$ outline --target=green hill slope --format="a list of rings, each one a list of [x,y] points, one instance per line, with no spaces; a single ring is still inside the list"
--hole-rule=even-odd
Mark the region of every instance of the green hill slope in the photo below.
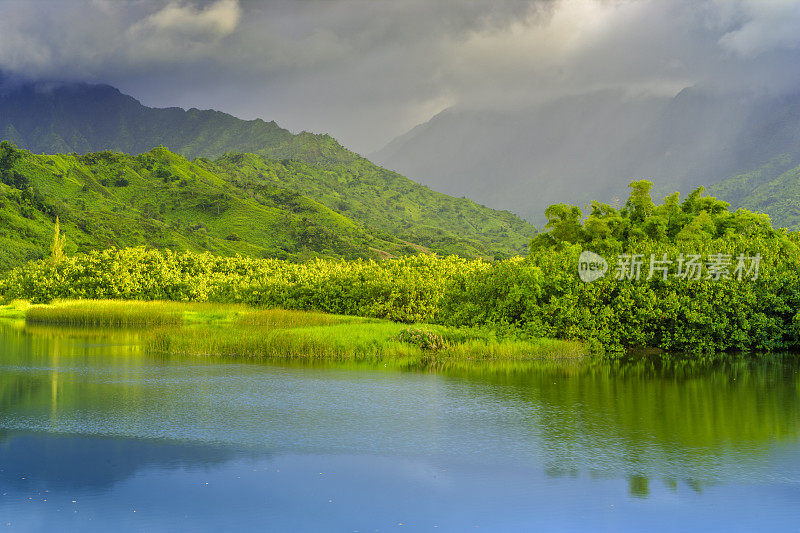
[[[753,172],[732,177],[714,185],[709,188],[710,193],[730,203],[733,208],[742,207],[752,211],[762,212],[769,215],[774,226],[800,231],[800,168],[789,155],[776,158]]]
[[[472,256],[525,253],[530,239],[537,233],[533,226],[507,211],[495,211],[463,198],[455,198],[433,191],[391,171],[381,168],[354,154],[347,162],[312,165],[296,159],[278,161],[259,155],[234,153],[223,156],[214,162],[219,174],[245,188],[257,188],[261,186],[275,186],[299,192],[354,220],[442,253]],[[315,152],[324,155],[324,148]]]
[[[454,253],[470,257],[521,252],[535,229],[512,215],[496,212],[468,201],[437,194],[396,174],[391,182],[383,182],[385,171],[357,157],[352,166],[324,167],[294,160],[278,161],[255,155],[230,154],[216,161],[201,159],[191,161],[162,147],[139,155],[103,152],[80,155],[35,155],[5,143],[0,146],[0,270],[46,255],[52,235],[53,222],[58,215],[67,235],[67,253],[116,246],[146,245],[179,250],[210,251],[217,254],[302,259],[317,256],[351,258],[373,258],[423,252]]]
[[[50,159],[25,154],[19,174],[30,178],[32,185],[49,202],[65,206],[67,225],[82,219],[85,228],[77,230],[73,245],[82,247],[150,243],[154,246],[212,250],[217,253],[301,257],[314,253],[339,257],[394,255],[428,250],[443,254],[490,257],[525,253],[536,228],[511,213],[491,210],[468,200],[440,194],[379,166],[348,150],[330,136],[305,132],[295,135],[272,122],[242,120],[218,111],[149,108],[111,86],[82,84],[41,84],[31,83],[0,94],[0,137],[34,153],[72,153]],[[18,220],[12,226],[36,234],[35,245],[27,238],[11,246],[15,260],[40,255],[43,241],[40,229]],[[152,157],[155,162],[94,153],[109,150]],[[17,205],[26,187],[5,189],[9,206]],[[180,160],[150,149],[158,144],[195,161]],[[245,228],[260,225],[272,236],[266,239]],[[11,239],[17,238],[18,230],[0,229]],[[225,240],[234,233],[243,240]],[[116,220],[131,219],[117,228]],[[89,238],[79,236],[88,231],[95,233]],[[43,212],[39,215],[52,220],[53,215]],[[113,185],[128,179],[128,186]]]

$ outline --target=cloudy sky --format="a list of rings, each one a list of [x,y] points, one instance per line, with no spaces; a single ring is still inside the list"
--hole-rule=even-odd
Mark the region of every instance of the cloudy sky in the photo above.
[[[0,70],[27,79],[74,80],[112,84],[148,105],[214,108],[245,118],[272,119],[294,131],[328,132],[356,151],[367,154],[449,106],[515,108],[551,98],[603,88],[619,88],[631,94],[652,93],[670,95],[689,85],[700,84],[722,90],[751,90],[780,92],[800,87],[800,2],[793,0],[609,0],[453,1],[408,0],[386,1],[293,0],[284,2],[111,0],[38,1],[0,0]]]

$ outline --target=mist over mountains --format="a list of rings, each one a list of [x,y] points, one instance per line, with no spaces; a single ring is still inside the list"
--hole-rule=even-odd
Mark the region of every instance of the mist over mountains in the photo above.
[[[595,199],[613,204],[626,196],[629,181],[646,178],[655,182],[654,195],[660,197],[679,189],[684,195],[700,185],[735,206],[766,212],[777,226],[800,228],[800,144],[800,93],[726,92],[695,87],[684,89],[674,97],[634,96],[617,89],[566,97],[521,109],[451,107],[399,137],[370,157],[373,161],[445,194],[469,198],[494,209],[508,210],[540,226],[545,221],[543,211],[548,205],[559,202],[583,205]],[[329,136],[305,132],[295,135],[273,122],[240,119],[214,110],[148,107],[111,86],[69,83],[3,81],[0,72],[0,137],[35,153],[85,153],[109,149],[137,155],[161,144],[188,158],[203,157],[215,158],[228,152],[253,153],[280,160],[297,159],[313,165],[371,164]],[[376,166],[372,170],[387,184],[396,179],[395,174]]]
[[[508,209],[532,221],[542,222],[544,207],[557,202],[584,204],[593,199],[610,202],[627,196],[625,189],[630,180],[648,178],[656,183],[655,193],[666,194],[677,189],[685,193],[701,185],[708,186],[735,176],[755,171],[777,159],[783,162],[772,170],[781,173],[800,163],[800,94],[776,96],[754,94],[724,94],[688,87],[674,97],[630,97],[619,91],[599,91],[587,95],[567,97],[520,111],[449,109],[397,139],[371,156],[376,162],[410,176],[431,187],[449,194],[465,195],[494,208]]]

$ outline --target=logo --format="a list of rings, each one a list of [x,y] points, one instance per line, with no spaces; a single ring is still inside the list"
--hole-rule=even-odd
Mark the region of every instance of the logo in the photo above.
[[[578,268],[578,273],[581,280],[587,283],[592,282],[603,277],[608,270],[608,263],[602,256],[590,251],[583,251],[579,257]]]
[[[667,253],[663,253],[660,258],[653,254],[646,260],[644,254],[636,254],[622,253],[616,257],[614,279],[621,280],[638,281],[643,278],[648,281],[654,278],[660,278],[663,282],[673,278],[687,280],[710,280],[714,281],[727,280],[759,280],[761,256],[758,252],[752,256],[741,253],[735,256],[724,253],[711,253],[706,255],[678,253],[677,257],[670,258]],[[607,261],[599,255],[590,251],[583,251],[580,255],[578,263],[578,275],[583,282],[590,283],[605,276],[609,268]]]

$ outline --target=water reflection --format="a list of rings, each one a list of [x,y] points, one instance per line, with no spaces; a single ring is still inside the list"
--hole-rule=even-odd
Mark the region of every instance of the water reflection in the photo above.
[[[70,491],[92,492],[110,488],[115,484],[135,476],[138,471],[149,469],[180,469],[206,467],[227,462],[249,455],[242,450],[185,443],[140,439],[125,439],[105,437],[86,437],[78,435],[63,435],[10,432],[0,444],[0,487],[21,489],[42,488]]]
[[[585,491],[584,502],[599,497],[599,491],[623,490],[631,501],[665,502],[707,493],[720,494],[742,485],[763,487],[777,501],[800,503],[800,366],[796,358],[731,359],[715,362],[641,360],[622,362],[536,362],[474,366],[462,364],[399,370],[383,363],[280,364],[188,358],[159,358],[146,355],[141,348],[142,332],[29,327],[0,323],[0,488],[24,491],[35,485],[104,492],[154,471],[190,472],[194,469],[212,469],[225,479],[246,460],[273,470],[289,457],[316,457],[319,464],[329,465],[337,457],[361,457],[346,468],[364,475],[368,456],[387,474],[403,477],[411,470],[421,472],[428,490],[439,490],[446,471],[451,472],[450,495],[456,487],[480,491],[475,465],[481,465],[482,484],[500,493],[513,486],[517,492],[547,499],[549,490],[566,498]],[[395,489],[402,494],[419,481]],[[350,490],[360,482],[347,477]]]

